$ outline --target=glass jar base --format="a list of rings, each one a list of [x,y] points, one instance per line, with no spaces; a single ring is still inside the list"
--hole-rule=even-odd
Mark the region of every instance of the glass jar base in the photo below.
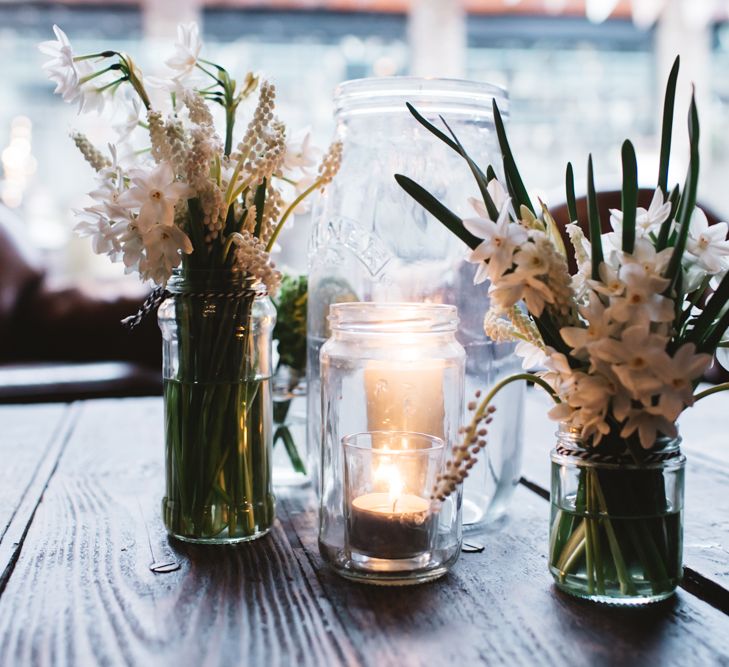
[[[446,559],[427,553],[412,558],[400,559],[387,559],[375,558],[357,553],[347,556],[344,552],[340,552],[335,560],[331,563],[334,570],[337,574],[348,580],[380,586],[404,586],[420,584],[436,580],[448,572],[454,559]]]
[[[653,594],[642,594],[627,596],[613,596],[602,594],[593,594],[588,592],[583,589],[578,589],[555,580],[555,587],[564,593],[574,597],[609,606],[630,607],[647,605],[663,601],[675,595],[675,589]]]
[[[186,543],[202,545],[235,545],[253,541],[262,538],[271,531],[271,526],[250,535],[233,537],[222,537],[218,536],[212,537],[199,538],[176,534],[168,531],[168,536],[172,538]]]

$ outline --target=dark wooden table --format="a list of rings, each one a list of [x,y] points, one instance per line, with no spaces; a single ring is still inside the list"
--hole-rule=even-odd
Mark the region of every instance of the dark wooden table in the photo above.
[[[472,538],[486,545],[483,553],[464,553],[450,574],[436,583],[410,588],[380,588],[350,583],[335,576],[322,562],[316,547],[316,514],[310,492],[279,494],[277,525],[267,538],[241,547],[203,548],[168,542],[159,515],[163,459],[161,399],[98,400],[67,405],[8,406],[0,408],[0,660],[1,666],[47,665],[277,665],[465,666],[472,665],[704,665],[729,664],[729,444],[726,397],[713,397],[682,422],[688,465],[684,585],[673,599],[648,608],[627,610],[593,605],[563,595],[553,587],[546,566],[548,507],[546,486],[553,425],[546,422],[540,397],[528,396],[524,477],[516,492],[507,524]],[[154,574],[149,566],[153,563],[177,562],[180,569]]]

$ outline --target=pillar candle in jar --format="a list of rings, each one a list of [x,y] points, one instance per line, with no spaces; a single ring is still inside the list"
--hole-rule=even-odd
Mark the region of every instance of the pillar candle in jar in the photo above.
[[[386,361],[370,361],[364,372],[367,406],[367,422],[369,431],[407,431],[423,433],[444,438],[444,407],[443,384],[445,365],[442,360],[425,360],[416,362]]]

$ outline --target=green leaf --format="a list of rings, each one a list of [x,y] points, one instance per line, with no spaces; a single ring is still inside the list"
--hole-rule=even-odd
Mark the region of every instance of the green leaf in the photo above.
[[[701,346],[702,340],[709,337],[712,331],[716,320],[720,315],[722,310],[729,301],[729,272],[723,278],[716,290],[708,300],[701,313],[696,319],[692,329],[686,340],[695,343],[697,347]]]
[[[425,189],[411,179],[401,174],[396,174],[395,179],[402,188],[422,206],[433,215],[447,228],[471,248],[474,249],[483,241],[470,233],[465,227],[461,218],[452,212]]]
[[[666,196],[668,189],[668,173],[671,145],[674,110],[676,87],[680,64],[680,58],[678,55],[675,60],[668,78],[665,94],[664,101],[660,155],[659,163],[658,186]]]
[[[278,427],[274,435],[273,444],[275,446],[279,439],[283,442],[294,471],[302,474],[306,474],[306,470],[303,462],[299,454],[293,437],[288,427],[284,425]]]
[[[676,185],[671,192],[668,199],[671,203],[671,211],[667,219],[662,223],[657,242],[656,250],[660,251],[668,247],[670,232],[675,219],[680,200],[680,190],[678,185]]]
[[[406,103],[407,108],[417,121],[433,134],[450,147],[457,152],[460,152],[458,145],[444,133],[419,113],[411,103],[407,102]]]
[[[520,175],[509,144],[502,118],[495,99],[492,102],[495,127],[503,159],[505,175],[510,194],[513,200],[514,205],[517,210],[524,204],[536,217],[536,212],[531,202],[528,194]]]
[[[698,352],[714,353],[718,346],[722,338],[729,327],[729,310],[727,310],[715,325],[711,331],[698,348]]]
[[[265,177],[257,189],[254,198],[254,202],[256,209],[256,221],[254,233],[255,237],[260,237],[260,235],[263,218],[265,204],[267,183]]]
[[[601,234],[602,230],[598,207],[594,181],[592,156],[590,155],[588,159],[588,216],[591,247],[592,255],[591,259],[592,265],[592,279],[599,280],[599,269],[604,257],[603,254]]]
[[[572,164],[568,162],[566,170],[566,176],[565,181],[567,204],[570,218],[570,222],[576,222],[578,219],[575,193],[574,176]]]
[[[633,254],[635,243],[638,190],[637,169],[637,162],[634,148],[631,142],[627,140],[622,145],[622,164],[623,174],[622,197],[622,251]]]
[[[490,164],[487,168],[486,175],[487,179],[487,183],[489,183],[493,180],[498,180],[495,172],[492,166]]]
[[[665,294],[670,294],[675,286],[678,274],[681,270],[681,261],[683,257],[688,236],[690,221],[696,204],[699,169],[699,125],[698,114],[695,101],[695,95],[692,95],[689,116],[690,159],[687,176],[676,219],[679,226],[679,231],[671,258],[668,266],[665,275],[671,282]]]
[[[499,211],[492,199],[488,190],[488,180],[480,169],[470,157],[445,119],[441,116],[441,120],[450,133],[457,146],[457,150],[461,156],[465,159],[479,187],[480,192],[490,218],[495,222],[499,215]]]
[[[440,118],[452,136],[452,139],[431,123],[418,112],[412,104],[406,103],[407,108],[417,121],[442,141],[465,159],[479,187],[481,195],[490,217],[495,221],[498,217],[499,212],[488,192],[487,187],[488,181],[492,179],[486,177],[476,163],[472,160],[458,140],[455,134],[442,116]]]

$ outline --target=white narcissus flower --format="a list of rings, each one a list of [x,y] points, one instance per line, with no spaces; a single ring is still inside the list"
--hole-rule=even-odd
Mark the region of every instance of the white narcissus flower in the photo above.
[[[564,327],[560,329],[560,336],[572,349],[572,354],[579,358],[587,358],[591,346],[604,339],[609,338],[614,335],[619,325],[613,321],[599,297],[595,293],[591,293],[589,304],[579,308],[580,314],[587,323],[587,327]]]
[[[660,414],[654,414],[651,408],[634,408],[629,411],[627,419],[620,433],[621,437],[627,438],[637,431],[639,436],[641,446],[645,449],[650,449],[656,444],[656,440],[658,436],[662,435],[674,438],[678,435],[677,429],[675,423],[667,419]]]
[[[661,391],[664,385],[663,380],[656,375],[658,366],[667,362],[669,358],[665,350],[668,341],[666,337],[651,332],[648,324],[638,324],[625,328],[619,341],[613,338],[601,340],[592,345],[590,351],[592,357],[610,364],[613,372],[632,397],[645,403],[650,403],[652,397]]]
[[[671,212],[671,205],[670,201],[664,201],[664,195],[660,188],[656,188],[648,209],[638,207],[636,213],[636,237],[639,238],[645,237],[652,233],[658,234],[661,226],[668,218]],[[610,221],[614,232],[622,231],[623,212],[616,209],[610,209]]]
[[[42,67],[47,73],[50,80],[57,84],[54,93],[60,94],[65,102],[72,103],[79,99],[81,94],[79,82],[80,78],[72,47],[64,31],[54,24],[53,29],[57,39],[43,42],[38,47],[42,53],[52,57]]]
[[[514,251],[527,240],[527,231],[517,223],[512,223],[509,217],[509,201],[507,197],[502,206],[497,220],[493,221],[485,214],[487,210],[481,208],[482,204],[473,198],[470,202],[480,217],[463,219],[464,226],[470,233],[484,240],[468,256],[468,261],[479,265],[474,281],[475,284],[480,284],[488,278],[495,280],[502,276],[506,270],[512,267]]]
[[[501,277],[497,281],[492,283],[489,289],[489,295],[495,308],[502,312],[507,311],[520,301],[524,301],[529,312],[535,317],[539,317],[547,304],[553,304],[555,300],[554,295],[547,285],[539,278],[531,274],[521,271],[515,271]]]
[[[145,252],[145,257],[140,263],[140,271],[144,279],[150,279],[159,284],[165,284],[172,273],[172,269],[178,266],[181,262],[181,254],[189,254],[194,250],[189,237],[176,225],[169,226],[157,225],[143,235],[143,240]]]
[[[139,125],[142,105],[138,98],[134,95],[128,102],[126,106],[126,116],[122,121],[114,125],[113,128],[117,134],[117,141],[120,143],[127,141],[132,133]]]
[[[520,341],[515,348],[515,352],[522,360],[522,368],[525,370],[531,370],[545,366],[546,356],[544,350],[532,343],[527,341]]]
[[[660,294],[669,286],[670,281],[655,275],[642,264],[624,264],[619,271],[619,278],[625,286],[625,290],[622,296],[613,296],[610,300],[609,315],[618,322],[632,322],[638,324],[657,322],[670,322],[675,318],[674,301]]]
[[[138,209],[138,226],[143,235],[155,225],[172,226],[174,222],[174,208],[177,201],[192,194],[191,189],[188,185],[176,180],[172,166],[167,162],[161,162],[152,172],[139,169],[130,172],[131,187],[119,196],[118,203],[123,206],[132,209]]]
[[[686,343],[679,348],[673,356],[656,365],[655,372],[663,381],[666,385],[661,390],[657,408],[664,417],[672,421],[676,420],[685,407],[693,405],[694,401],[694,388],[693,381],[699,379],[710,365],[712,358],[710,354],[696,354],[696,349],[694,343]]]
[[[303,130],[295,134],[286,144],[282,167],[285,172],[289,172],[299,170],[304,173],[307,174],[318,165],[319,160],[322,152],[311,143],[311,133],[307,130]]]
[[[706,215],[700,208],[696,207],[692,215],[689,228],[689,235],[686,246],[687,250],[696,260],[699,266],[709,273],[713,274],[726,272],[729,267],[729,241],[727,235],[729,225],[725,222],[709,225]]]
[[[202,46],[200,38],[198,25],[194,21],[186,24],[179,24],[177,31],[177,41],[175,44],[175,53],[164,62],[167,66],[176,71],[175,79],[179,80],[185,78],[194,73]]]
[[[118,229],[101,213],[92,209],[74,210],[75,215],[81,220],[74,226],[74,230],[79,237],[91,237],[92,251],[97,254],[105,254],[110,256],[113,262],[117,260],[122,248],[118,235]]]

